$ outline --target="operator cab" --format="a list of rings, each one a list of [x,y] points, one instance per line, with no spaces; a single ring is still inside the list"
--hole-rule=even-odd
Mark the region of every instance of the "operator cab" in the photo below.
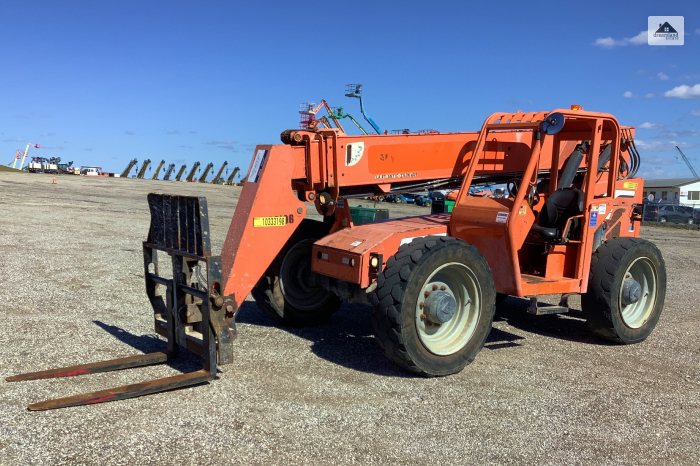
[[[581,176],[576,176],[585,154],[589,147],[586,141],[576,146],[575,150],[570,154],[562,170],[556,185],[557,189],[547,196],[546,200],[538,215],[537,221],[531,229],[527,239],[548,242],[566,242],[574,233],[580,229],[580,217],[583,213],[584,203],[584,194],[580,187],[583,180]],[[548,185],[545,180],[537,185]]]

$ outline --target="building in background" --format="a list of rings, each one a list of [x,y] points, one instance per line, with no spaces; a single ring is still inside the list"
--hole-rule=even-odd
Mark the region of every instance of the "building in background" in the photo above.
[[[645,180],[644,189],[644,197],[646,201],[662,204],[672,204],[700,208],[700,178],[678,178],[674,179],[649,179]]]

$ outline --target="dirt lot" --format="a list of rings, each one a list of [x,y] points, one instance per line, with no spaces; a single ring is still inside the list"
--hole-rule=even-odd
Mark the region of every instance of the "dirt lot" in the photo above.
[[[642,235],[659,245],[667,262],[669,283],[666,306],[657,329],[645,343],[631,346],[606,345],[592,338],[578,316],[533,318],[524,313],[525,301],[511,298],[477,360],[459,375],[431,380],[403,374],[387,362],[373,340],[367,306],[345,306],[326,326],[301,330],[277,328],[248,301],[240,312],[236,363],[222,368],[221,378],[209,385],[115,403],[35,413],[25,411],[26,403],[178,373],[196,363],[193,359],[174,367],[155,367],[69,379],[10,384],[0,380],[0,464],[50,464],[391,463],[700,464],[700,318],[698,314],[700,242],[699,231],[646,227]],[[240,188],[192,184],[62,176],[52,185],[50,176],[0,173],[0,316],[0,376],[160,349],[164,344],[153,334],[150,307],[144,292],[141,247],[149,223],[145,193],[155,191],[208,196],[215,251],[221,247]],[[409,212],[426,212],[410,205]]]

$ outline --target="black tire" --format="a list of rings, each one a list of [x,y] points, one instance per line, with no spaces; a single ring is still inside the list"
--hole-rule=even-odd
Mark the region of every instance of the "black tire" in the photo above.
[[[259,307],[277,322],[288,326],[308,326],[326,322],[342,303],[337,296],[319,286],[314,282],[311,270],[311,248],[314,241],[325,234],[324,226],[321,222],[305,219],[253,289],[251,293]]]
[[[587,293],[582,295],[582,309],[588,320],[588,326],[597,336],[610,341],[627,344],[641,342],[650,335],[657,323],[664,305],[666,289],[666,272],[664,260],[658,248],[651,242],[636,238],[614,238],[604,242],[593,255]],[[638,301],[626,304],[623,286],[626,276],[630,279],[643,278],[637,283],[643,283]]]
[[[508,295],[507,294],[497,293],[495,303],[496,301],[496,306],[500,306],[508,297]]]
[[[427,236],[401,246],[396,254],[389,259],[383,271],[378,275],[377,287],[370,297],[374,304],[373,323],[376,340],[388,358],[406,370],[426,376],[443,376],[459,372],[476,357],[490,332],[495,310],[496,295],[492,275],[488,264],[475,247],[455,238],[447,237]],[[439,274],[451,267],[468,274],[471,285],[476,292],[466,298],[474,302],[478,297],[477,306],[459,305],[467,299],[461,297],[455,301],[455,308],[460,310],[442,324],[429,323],[417,314],[421,300],[427,301],[423,287],[434,285],[433,278],[438,282]],[[456,341],[457,350],[443,354],[438,354],[430,349],[423,339],[426,332],[421,327],[449,324],[444,329],[457,328],[468,314],[469,330],[464,332],[460,338],[467,338],[466,342]],[[435,333],[442,331],[440,326]],[[449,323],[455,319],[455,325]]]
[[[500,315],[503,311],[507,309],[504,303],[505,301],[509,296],[509,295],[504,294],[500,293],[496,293],[495,306],[496,314]]]

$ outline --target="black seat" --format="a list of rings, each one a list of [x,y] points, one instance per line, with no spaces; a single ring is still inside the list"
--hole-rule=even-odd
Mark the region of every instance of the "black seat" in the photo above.
[[[539,215],[538,223],[533,226],[530,232],[531,238],[547,241],[557,241],[561,240],[563,231],[569,218],[583,213],[583,208],[584,196],[582,191],[576,188],[564,188],[556,191],[548,197]]]
[[[589,147],[589,143],[585,141],[576,146],[574,150],[569,156],[560,174],[557,185],[559,188],[548,197],[539,215],[537,224],[533,225],[528,236],[533,239],[551,242],[562,240],[563,231],[569,218],[583,213],[584,196],[582,191],[571,186],[579,175],[577,173],[585,154]]]

